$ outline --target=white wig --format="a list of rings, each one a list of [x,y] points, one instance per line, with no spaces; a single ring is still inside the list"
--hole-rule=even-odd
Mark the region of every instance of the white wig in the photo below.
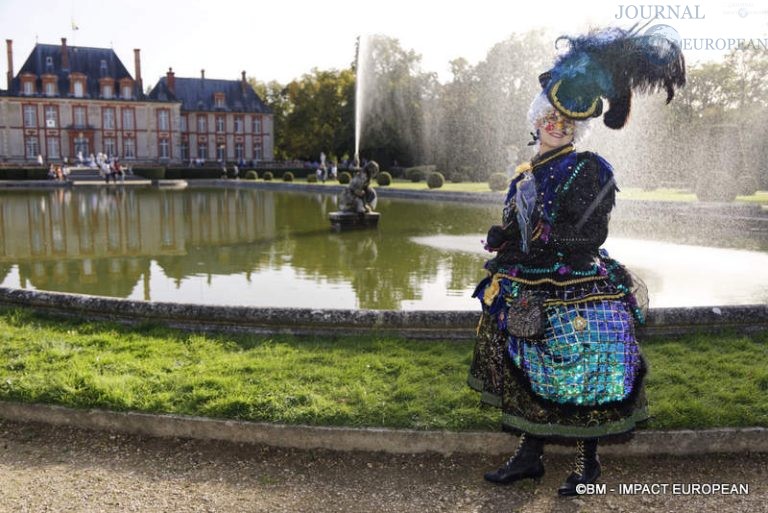
[[[528,120],[535,130],[537,123],[547,117],[555,108],[551,103],[543,91],[535,97],[530,106],[527,117]],[[574,145],[579,143],[589,133],[590,121],[594,118],[589,118],[585,120],[574,120],[575,124],[573,139]],[[533,147],[536,153],[539,149],[539,142],[538,139]]]

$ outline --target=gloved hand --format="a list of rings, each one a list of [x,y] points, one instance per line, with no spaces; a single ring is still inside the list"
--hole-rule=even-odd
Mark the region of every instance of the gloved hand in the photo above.
[[[509,226],[505,227],[500,225],[495,225],[490,228],[486,237],[485,248],[488,251],[500,251],[510,243],[514,238],[513,230],[511,230]]]

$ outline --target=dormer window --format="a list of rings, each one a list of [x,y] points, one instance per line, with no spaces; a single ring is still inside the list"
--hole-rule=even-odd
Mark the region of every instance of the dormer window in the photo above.
[[[46,66],[46,73],[53,73],[54,67],[53,62],[53,58],[49,55],[46,59],[45,68]]]
[[[46,96],[51,97],[56,96],[57,92],[57,77],[51,74],[47,74],[42,76],[43,88],[43,92]]]
[[[214,96],[214,102],[215,108],[225,108],[225,97],[224,93],[215,93]]]
[[[133,81],[129,78],[124,78],[119,81],[120,95],[121,99],[132,99],[134,95],[133,92],[133,85],[134,87]]]
[[[110,78],[102,78],[99,80],[100,90],[100,96],[106,99],[110,99],[114,97],[115,87],[115,81]]]
[[[85,96],[85,86],[86,76],[81,73],[71,73],[69,79],[70,77],[70,94],[77,98],[81,98]]]
[[[106,60],[101,60],[100,65],[100,77],[105,77],[108,75],[108,71],[107,64]]]
[[[30,96],[34,95],[37,91],[35,89],[35,82],[38,78],[30,73],[25,73],[21,78],[21,93],[25,96]]]

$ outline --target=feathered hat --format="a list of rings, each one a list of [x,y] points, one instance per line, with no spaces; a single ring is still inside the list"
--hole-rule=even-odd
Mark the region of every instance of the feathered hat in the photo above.
[[[630,112],[633,92],[652,92],[663,89],[667,92],[667,104],[674,98],[675,90],[685,84],[685,61],[679,46],[673,41],[659,34],[637,34],[634,29],[609,28],[576,37],[561,36],[556,42],[567,41],[569,46],[566,52],[557,59],[553,68],[538,77],[544,93],[554,107],[564,115],[575,120],[583,120],[603,114],[602,98],[608,99],[609,107],[602,118],[609,128],[620,129],[625,125]]]

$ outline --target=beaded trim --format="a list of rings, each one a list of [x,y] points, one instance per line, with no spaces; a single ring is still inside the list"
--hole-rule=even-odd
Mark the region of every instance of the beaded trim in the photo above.
[[[551,306],[566,306],[590,302],[605,300],[612,300],[624,298],[627,294],[623,293],[597,295],[587,296],[570,301],[554,300],[545,300],[544,305],[548,307]]]
[[[587,160],[581,160],[575,167],[573,172],[570,177],[566,180],[562,186],[562,190],[559,191],[555,200],[555,204],[551,215],[552,223],[554,224],[559,210],[561,197],[567,192],[585,164],[586,164]]]
[[[547,283],[560,286],[565,286],[604,279],[607,277],[600,275],[564,281],[558,281],[551,278],[543,278],[536,280],[530,280],[504,274],[497,274],[498,277],[507,279],[511,281],[517,282],[528,285],[538,285]]]
[[[548,274],[553,273],[567,266],[561,262],[557,262],[550,267],[542,268],[527,267],[521,264],[514,265],[511,269],[513,269],[517,272],[520,272],[532,274]],[[563,272],[564,274],[568,274],[576,276],[595,276],[599,274],[600,267],[596,264],[593,264],[590,269],[583,271],[579,271],[571,270],[570,268]],[[506,268],[500,268],[498,274],[509,274],[509,270]],[[562,253],[557,255],[562,258]]]

